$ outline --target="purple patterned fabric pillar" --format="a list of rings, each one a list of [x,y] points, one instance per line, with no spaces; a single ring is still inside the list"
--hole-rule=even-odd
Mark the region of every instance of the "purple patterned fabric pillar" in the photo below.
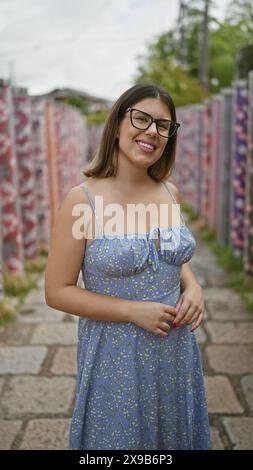
[[[242,256],[244,243],[244,228],[245,206],[246,169],[247,144],[248,146],[247,138],[248,110],[248,91],[246,87],[247,85],[245,80],[240,80],[235,82],[234,87],[235,92],[234,96],[232,113],[233,117],[232,151],[231,178],[232,183],[231,188],[231,245],[235,256]]]
[[[245,208],[245,231],[244,250],[243,257],[245,273],[249,275],[253,276],[253,70],[249,74],[249,114],[248,137],[248,148],[246,164],[246,193],[245,197],[246,201]]]

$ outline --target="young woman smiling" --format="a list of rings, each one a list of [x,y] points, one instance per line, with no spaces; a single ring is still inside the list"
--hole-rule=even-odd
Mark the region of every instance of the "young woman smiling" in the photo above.
[[[70,449],[139,449],[146,450],[211,449],[211,443],[200,351],[193,332],[203,321],[204,303],[202,290],[189,265],[197,243],[179,211],[178,224],[173,223],[173,206],[181,200],[178,190],[169,180],[175,160],[178,123],[173,100],[164,89],[155,85],[135,85],[121,95],[112,108],[105,125],[98,153],[84,171],[87,180],[79,186],[72,188],[62,205],[52,234],[45,278],[46,303],[54,308],[79,316],[78,337],[78,369],[76,399],[70,429]],[[84,221],[97,236],[80,238],[73,236],[72,228],[78,217],[72,215],[76,204],[89,204],[91,216]],[[155,221],[143,210],[139,212],[138,223],[126,216],[128,204],[147,206],[151,204],[166,207],[166,220]],[[113,231],[109,210],[99,214],[95,206],[96,197],[102,197],[104,208],[116,203],[124,216],[120,230]],[[82,273],[85,289],[76,286],[80,269]]]

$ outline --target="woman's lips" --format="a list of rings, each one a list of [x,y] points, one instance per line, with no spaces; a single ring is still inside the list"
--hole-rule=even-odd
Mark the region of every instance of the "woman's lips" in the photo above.
[[[143,141],[136,141],[136,142],[140,149],[148,153],[153,152],[155,150],[155,146],[152,145],[154,144],[150,144]]]

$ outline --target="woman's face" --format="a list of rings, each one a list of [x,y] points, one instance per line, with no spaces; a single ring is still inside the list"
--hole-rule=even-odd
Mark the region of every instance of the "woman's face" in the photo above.
[[[133,164],[139,168],[147,168],[155,163],[162,155],[168,140],[167,138],[161,136],[157,133],[156,124],[153,122],[151,126],[146,130],[140,130],[134,127],[131,123],[130,116],[130,112],[127,112],[120,124],[117,136],[118,136],[118,147],[119,151],[118,158],[125,157]],[[154,118],[167,119],[171,119],[171,115],[169,109],[165,103],[158,99],[154,98],[146,98],[132,105],[132,107],[149,114]]]

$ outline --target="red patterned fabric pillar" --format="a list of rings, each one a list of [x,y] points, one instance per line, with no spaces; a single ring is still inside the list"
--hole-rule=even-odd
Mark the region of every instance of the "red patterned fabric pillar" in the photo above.
[[[19,178],[19,195],[22,218],[22,232],[24,247],[24,255],[26,259],[34,259],[38,254],[38,230],[37,211],[35,187],[35,172],[34,157],[32,151],[32,131],[31,108],[31,104],[30,99],[25,91],[16,89],[14,93],[15,126],[16,144],[16,150]]]

